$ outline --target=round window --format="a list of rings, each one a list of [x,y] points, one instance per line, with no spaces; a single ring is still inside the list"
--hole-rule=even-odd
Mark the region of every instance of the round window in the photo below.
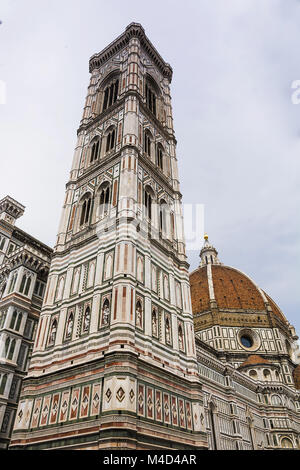
[[[252,338],[248,335],[242,335],[240,339],[242,344],[245,348],[251,348],[253,346],[253,342]]]

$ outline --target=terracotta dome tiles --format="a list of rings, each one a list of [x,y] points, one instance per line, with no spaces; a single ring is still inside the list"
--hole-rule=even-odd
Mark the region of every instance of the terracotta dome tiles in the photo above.
[[[197,270],[190,274],[191,295],[192,305],[192,312],[196,313],[208,310],[210,307],[209,291],[208,284],[207,273],[207,269],[205,266],[204,268]]]
[[[239,369],[242,368],[250,366],[266,365],[270,365],[271,364],[269,360],[257,355],[251,355],[240,365]]]
[[[265,301],[263,295],[265,295],[273,312],[282,322],[286,322],[284,315],[274,301],[267,294],[262,292],[247,276],[238,270],[224,265],[211,265],[214,295],[218,309],[222,309],[240,312],[243,310],[249,312],[266,312]],[[192,308],[194,314],[204,312],[210,309],[210,300],[207,271],[208,267],[205,265],[192,272],[190,277]]]

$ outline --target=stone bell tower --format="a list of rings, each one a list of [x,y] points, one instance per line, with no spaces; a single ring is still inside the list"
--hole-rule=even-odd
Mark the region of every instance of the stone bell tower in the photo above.
[[[184,235],[170,92],[172,69],[162,58],[146,36],[141,24],[131,23],[121,35],[101,52],[92,56],[89,65],[91,77],[64,203],[58,236],[28,376],[24,382],[15,424],[11,448],[43,449],[55,448],[100,449],[149,449],[162,448],[191,449],[207,447],[201,389],[198,378],[194,333]]]

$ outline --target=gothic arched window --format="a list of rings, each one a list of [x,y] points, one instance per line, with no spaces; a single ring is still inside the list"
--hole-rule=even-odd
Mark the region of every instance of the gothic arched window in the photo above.
[[[116,132],[115,128],[112,128],[108,133],[106,137],[106,153],[110,151],[114,148],[116,139]]]
[[[14,329],[17,316],[17,311],[15,310],[12,315],[9,328],[12,329]]]
[[[19,313],[15,329],[17,330],[15,331],[19,331],[21,325],[22,319],[22,313]]]
[[[151,220],[152,216],[152,196],[148,188],[146,188],[144,192],[144,196],[145,212],[146,217],[150,220]]]
[[[11,360],[12,360],[14,353],[15,349],[16,341],[14,338],[11,342],[8,355],[8,359]]]
[[[104,90],[103,97],[103,103],[102,112],[109,108],[111,106],[117,101],[119,88],[119,80],[120,79],[116,78],[114,80],[110,81],[110,82],[106,87]]]
[[[161,144],[159,144],[157,145],[156,156],[156,162],[158,167],[162,170],[163,170],[163,148]]]
[[[160,229],[162,232],[166,232],[166,219],[167,209],[168,207],[166,202],[164,201],[166,200],[162,200],[160,201],[159,210],[159,215]]]
[[[5,358],[7,358],[9,350],[10,343],[10,339],[8,336],[5,342]]]
[[[272,395],[271,400],[272,405],[277,406],[278,406],[282,405],[282,401],[279,395]]]
[[[150,158],[151,156],[151,144],[152,140],[150,132],[147,130],[145,130],[144,137],[144,151]]]
[[[147,80],[147,81],[145,86],[146,104],[149,110],[156,116],[156,111],[157,105],[156,107],[157,99],[156,92],[155,92],[153,84],[151,83]]]
[[[8,293],[14,292],[12,291],[14,290],[17,278],[17,273],[14,273],[11,279],[9,290],[9,291]]]
[[[29,292],[31,284],[31,277],[27,277],[26,284],[24,292],[24,296],[25,295],[27,296]]]
[[[82,226],[88,223],[91,209],[91,196],[89,195],[83,200],[81,208],[80,222],[80,226]]]
[[[0,386],[0,395],[3,395],[4,394],[7,381],[7,374],[4,374],[1,379]]]
[[[101,185],[99,189],[99,211],[98,213],[99,217],[102,217],[108,212],[110,199],[110,186],[108,182],[106,182]]]
[[[98,137],[93,143],[91,149],[91,155],[90,162],[92,163],[98,159],[100,147],[100,140]]]

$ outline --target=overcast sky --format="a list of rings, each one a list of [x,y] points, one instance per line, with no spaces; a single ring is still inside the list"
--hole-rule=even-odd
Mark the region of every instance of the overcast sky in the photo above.
[[[168,0],[137,1],[69,0],[0,0],[0,80],[6,84],[6,104],[0,104],[0,198],[8,194],[26,206],[26,213],[17,223],[20,227],[50,246],[54,245],[65,191],[89,79],[88,62],[91,55],[98,52],[124,31],[125,27],[133,21],[142,24],[150,40],[173,69],[172,96],[181,185],[185,203],[205,204],[205,228],[223,263],[242,270],[271,295],[300,334],[300,278],[299,274],[300,246],[299,234],[300,106],[292,103],[292,83],[300,78],[300,2],[296,0],[190,0],[183,2]],[[199,250],[189,252],[189,261],[193,270],[199,265]]]

